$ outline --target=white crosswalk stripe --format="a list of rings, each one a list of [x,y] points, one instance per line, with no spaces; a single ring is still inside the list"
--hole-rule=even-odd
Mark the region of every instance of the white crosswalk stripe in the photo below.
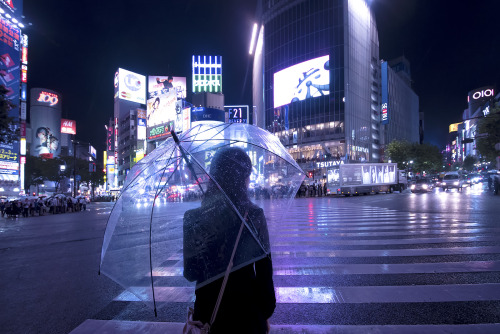
[[[269,224],[274,270],[274,278],[278,305],[272,320],[275,332],[312,332],[325,333],[343,327],[347,333],[363,332],[369,327],[380,333],[413,333],[425,327],[427,333],[442,333],[494,332],[500,329],[497,323],[500,300],[500,228],[492,227],[487,228],[477,222],[445,218],[430,214],[414,214],[373,207],[311,207],[311,200],[297,200],[285,221]],[[192,303],[194,299],[194,288],[167,283],[156,289],[157,300],[175,303]],[[169,257],[169,266],[154,269],[155,279],[181,278],[183,273],[181,252],[176,256]],[[114,301],[138,301],[137,297],[128,292],[122,292]],[[466,314],[453,314],[462,308]]]

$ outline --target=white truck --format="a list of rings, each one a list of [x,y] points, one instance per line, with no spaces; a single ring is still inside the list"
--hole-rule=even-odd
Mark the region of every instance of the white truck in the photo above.
[[[336,168],[328,169],[327,182],[328,194],[338,194],[347,196],[352,195],[378,193],[382,192],[391,193],[394,191],[401,191],[407,187],[407,180],[404,171],[397,169],[397,163],[351,163],[347,164],[341,164]]]

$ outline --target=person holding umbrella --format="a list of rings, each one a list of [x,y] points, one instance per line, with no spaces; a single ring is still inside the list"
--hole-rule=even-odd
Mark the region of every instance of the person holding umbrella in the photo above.
[[[269,320],[276,306],[268,229],[263,210],[251,202],[248,196],[248,189],[252,165],[250,158],[240,147],[226,147],[218,149],[211,162],[210,171],[212,182],[209,183],[200,208],[185,211],[184,217],[183,232],[184,277],[190,281],[196,281],[194,312],[192,319],[210,325],[210,333],[269,333]],[[256,244],[267,251],[264,255],[251,255],[252,252],[258,254]]]

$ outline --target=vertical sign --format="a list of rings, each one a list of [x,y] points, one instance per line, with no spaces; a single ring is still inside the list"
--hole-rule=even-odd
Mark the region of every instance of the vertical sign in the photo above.
[[[20,29],[1,16],[0,21],[0,84],[4,86],[6,90],[5,98],[10,102],[12,107],[8,112],[8,116],[13,118],[13,123],[9,125],[12,130],[17,130],[17,123],[19,123],[20,113],[19,107],[20,93],[20,70],[21,42]],[[13,142],[0,144],[0,179],[4,180],[19,181],[19,155],[20,151],[19,140],[14,140]]]
[[[381,116],[381,124],[387,124],[389,123],[388,102],[388,64],[387,62],[383,62],[381,66],[381,73],[382,95]]]

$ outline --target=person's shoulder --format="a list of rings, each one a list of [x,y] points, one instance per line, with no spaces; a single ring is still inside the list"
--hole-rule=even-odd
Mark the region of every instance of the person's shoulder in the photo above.
[[[200,216],[202,213],[202,209],[200,208],[194,208],[196,209],[191,209],[186,211],[184,214],[184,218],[187,219],[191,220],[197,217],[201,217]]]
[[[262,208],[251,202],[249,204],[248,210],[249,215],[262,215],[264,214],[264,210]]]

